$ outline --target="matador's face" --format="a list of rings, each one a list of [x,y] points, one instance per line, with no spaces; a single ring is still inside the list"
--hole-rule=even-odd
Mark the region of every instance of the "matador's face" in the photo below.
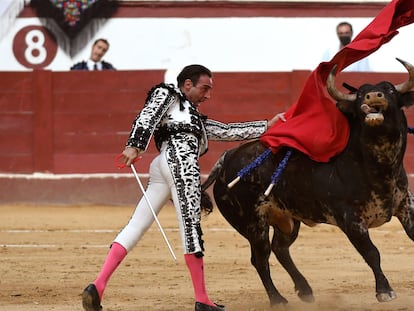
[[[207,75],[201,75],[196,85],[194,85],[190,79],[186,79],[184,86],[184,92],[186,96],[193,104],[197,106],[202,102],[203,102],[211,97],[211,90],[213,86],[213,83],[212,78]]]

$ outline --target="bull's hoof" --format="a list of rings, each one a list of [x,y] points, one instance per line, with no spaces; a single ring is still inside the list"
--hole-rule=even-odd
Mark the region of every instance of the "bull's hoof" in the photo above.
[[[305,295],[298,295],[300,299],[304,302],[310,303],[314,303],[315,301],[315,299],[313,295],[312,294],[309,294]]]
[[[273,297],[270,302],[271,307],[281,306],[286,305],[288,304],[288,300],[286,299],[282,296],[277,296],[279,297]]]
[[[314,298],[312,289],[310,287],[306,281],[304,281],[306,282],[299,287],[303,288],[299,290],[296,286],[295,289],[295,291],[299,298],[304,302],[311,303],[315,302],[315,298]]]
[[[389,291],[391,292],[383,293],[378,293],[377,292],[376,297],[379,302],[388,302],[393,300],[397,298],[397,296],[395,292],[393,291]]]

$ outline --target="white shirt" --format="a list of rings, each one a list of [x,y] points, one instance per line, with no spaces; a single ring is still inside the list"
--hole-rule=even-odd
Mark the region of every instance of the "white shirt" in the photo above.
[[[96,63],[92,61],[92,60],[88,59],[87,62],[88,69],[91,71],[95,70],[95,68],[94,70],[95,63],[97,68],[96,70],[103,70],[102,69],[102,64],[103,63],[99,62]]]
[[[368,58],[366,57],[350,65],[342,70],[347,72],[354,71],[371,71]],[[327,49],[324,53],[322,57],[322,61],[325,62],[330,61],[336,54],[339,50],[339,48],[338,47],[332,48],[332,47]]]

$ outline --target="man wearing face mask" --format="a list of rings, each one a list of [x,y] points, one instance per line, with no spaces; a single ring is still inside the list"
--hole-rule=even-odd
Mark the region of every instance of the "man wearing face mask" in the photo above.
[[[322,61],[330,61],[334,57],[336,53],[351,42],[353,35],[353,29],[351,24],[347,22],[342,22],[337,25],[336,30],[337,36],[340,44],[326,50],[323,55]],[[352,64],[345,68],[343,71],[370,71],[370,68],[368,58],[364,58],[359,61]]]

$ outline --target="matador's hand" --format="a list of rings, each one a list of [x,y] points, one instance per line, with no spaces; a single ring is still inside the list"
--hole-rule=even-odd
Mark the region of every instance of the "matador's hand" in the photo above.
[[[270,128],[275,123],[279,120],[284,121],[282,122],[286,122],[286,120],[284,116],[285,114],[285,112],[281,112],[283,113],[279,113],[275,115],[272,119],[268,121],[267,126],[268,124],[268,128]]]
[[[142,150],[132,147],[127,147],[123,150],[122,155],[122,162],[127,166],[131,166],[131,165],[140,154],[141,152],[142,154]]]

